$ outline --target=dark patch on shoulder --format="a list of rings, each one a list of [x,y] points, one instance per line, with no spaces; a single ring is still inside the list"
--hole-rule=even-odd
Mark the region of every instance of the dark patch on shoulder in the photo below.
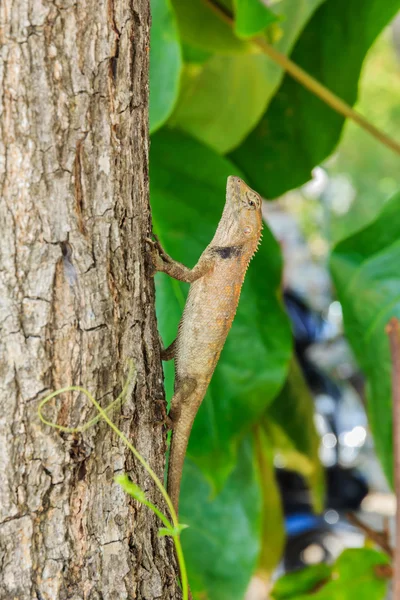
[[[223,259],[226,259],[234,257],[241,256],[240,255],[242,251],[242,246],[230,246],[222,247],[214,246],[213,248],[213,252],[217,255]]]

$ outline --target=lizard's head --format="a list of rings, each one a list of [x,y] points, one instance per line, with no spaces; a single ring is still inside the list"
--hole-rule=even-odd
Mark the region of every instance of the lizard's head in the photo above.
[[[220,225],[224,229],[219,232],[226,239],[222,240],[230,245],[235,244],[240,245],[249,243],[249,246],[256,248],[258,242],[261,236],[262,224],[261,197],[249,187],[238,177],[234,176],[230,176],[227,181],[226,198],[226,203]]]

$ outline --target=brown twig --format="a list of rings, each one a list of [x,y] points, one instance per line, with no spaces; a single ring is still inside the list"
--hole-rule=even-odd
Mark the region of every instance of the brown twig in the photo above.
[[[390,524],[388,516],[385,516],[383,520],[383,533],[386,537],[388,541],[390,538],[390,530],[389,528]]]
[[[256,37],[249,40],[259,46],[259,48],[275,62],[281,66],[288,74],[341,115],[354,121],[376,139],[396,153],[400,155],[400,144],[380,130],[343,100],[296,64],[261,37]],[[205,0],[212,10],[223,20],[230,25],[233,26],[233,17],[214,0]]]
[[[394,554],[392,547],[390,546],[388,533],[385,530],[381,532],[375,530],[362,521],[353,513],[348,513],[347,517],[350,522],[364,532],[367,538],[371,540],[380,548],[392,559]]]
[[[381,579],[392,579],[393,577],[393,567],[389,564],[382,564],[380,565],[375,565],[374,570],[376,576]]]
[[[400,321],[394,316],[386,327],[386,332],[389,338],[392,367],[392,376],[393,430],[394,466],[394,478],[396,499],[397,503],[396,518],[396,527],[395,550],[393,562],[394,573],[393,580],[393,598],[400,598]]]

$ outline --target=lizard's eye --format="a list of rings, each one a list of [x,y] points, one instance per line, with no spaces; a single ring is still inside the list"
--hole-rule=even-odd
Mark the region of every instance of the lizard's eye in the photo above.
[[[258,205],[258,200],[254,193],[249,193],[245,196],[247,196],[247,206],[251,209],[255,209]]]

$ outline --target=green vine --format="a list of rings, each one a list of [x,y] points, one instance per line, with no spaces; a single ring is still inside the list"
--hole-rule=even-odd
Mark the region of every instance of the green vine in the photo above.
[[[79,433],[85,431],[102,419],[108,424],[129,449],[151,477],[161,493],[168,507],[171,517],[171,521],[153,504],[148,501],[143,490],[129,479],[127,474],[119,475],[114,478],[130,496],[149,508],[156,514],[165,526],[159,529],[159,536],[171,536],[174,541],[178,563],[180,568],[183,600],[188,600],[188,581],[183,552],[179,536],[181,532],[188,525],[180,524],[171,500],[165,488],[158,477],[148,463],[107,415],[116,407],[119,402],[124,402],[136,383],[136,371],[133,361],[131,361],[127,379],[119,396],[103,409],[87,389],[79,386],[70,386],[57,390],[40,401],[38,408],[38,416],[43,423],[58,430],[68,433]],[[48,420],[43,415],[43,408],[53,398],[70,391],[76,391],[84,394],[95,407],[99,414],[81,426],[74,428],[64,427]]]

